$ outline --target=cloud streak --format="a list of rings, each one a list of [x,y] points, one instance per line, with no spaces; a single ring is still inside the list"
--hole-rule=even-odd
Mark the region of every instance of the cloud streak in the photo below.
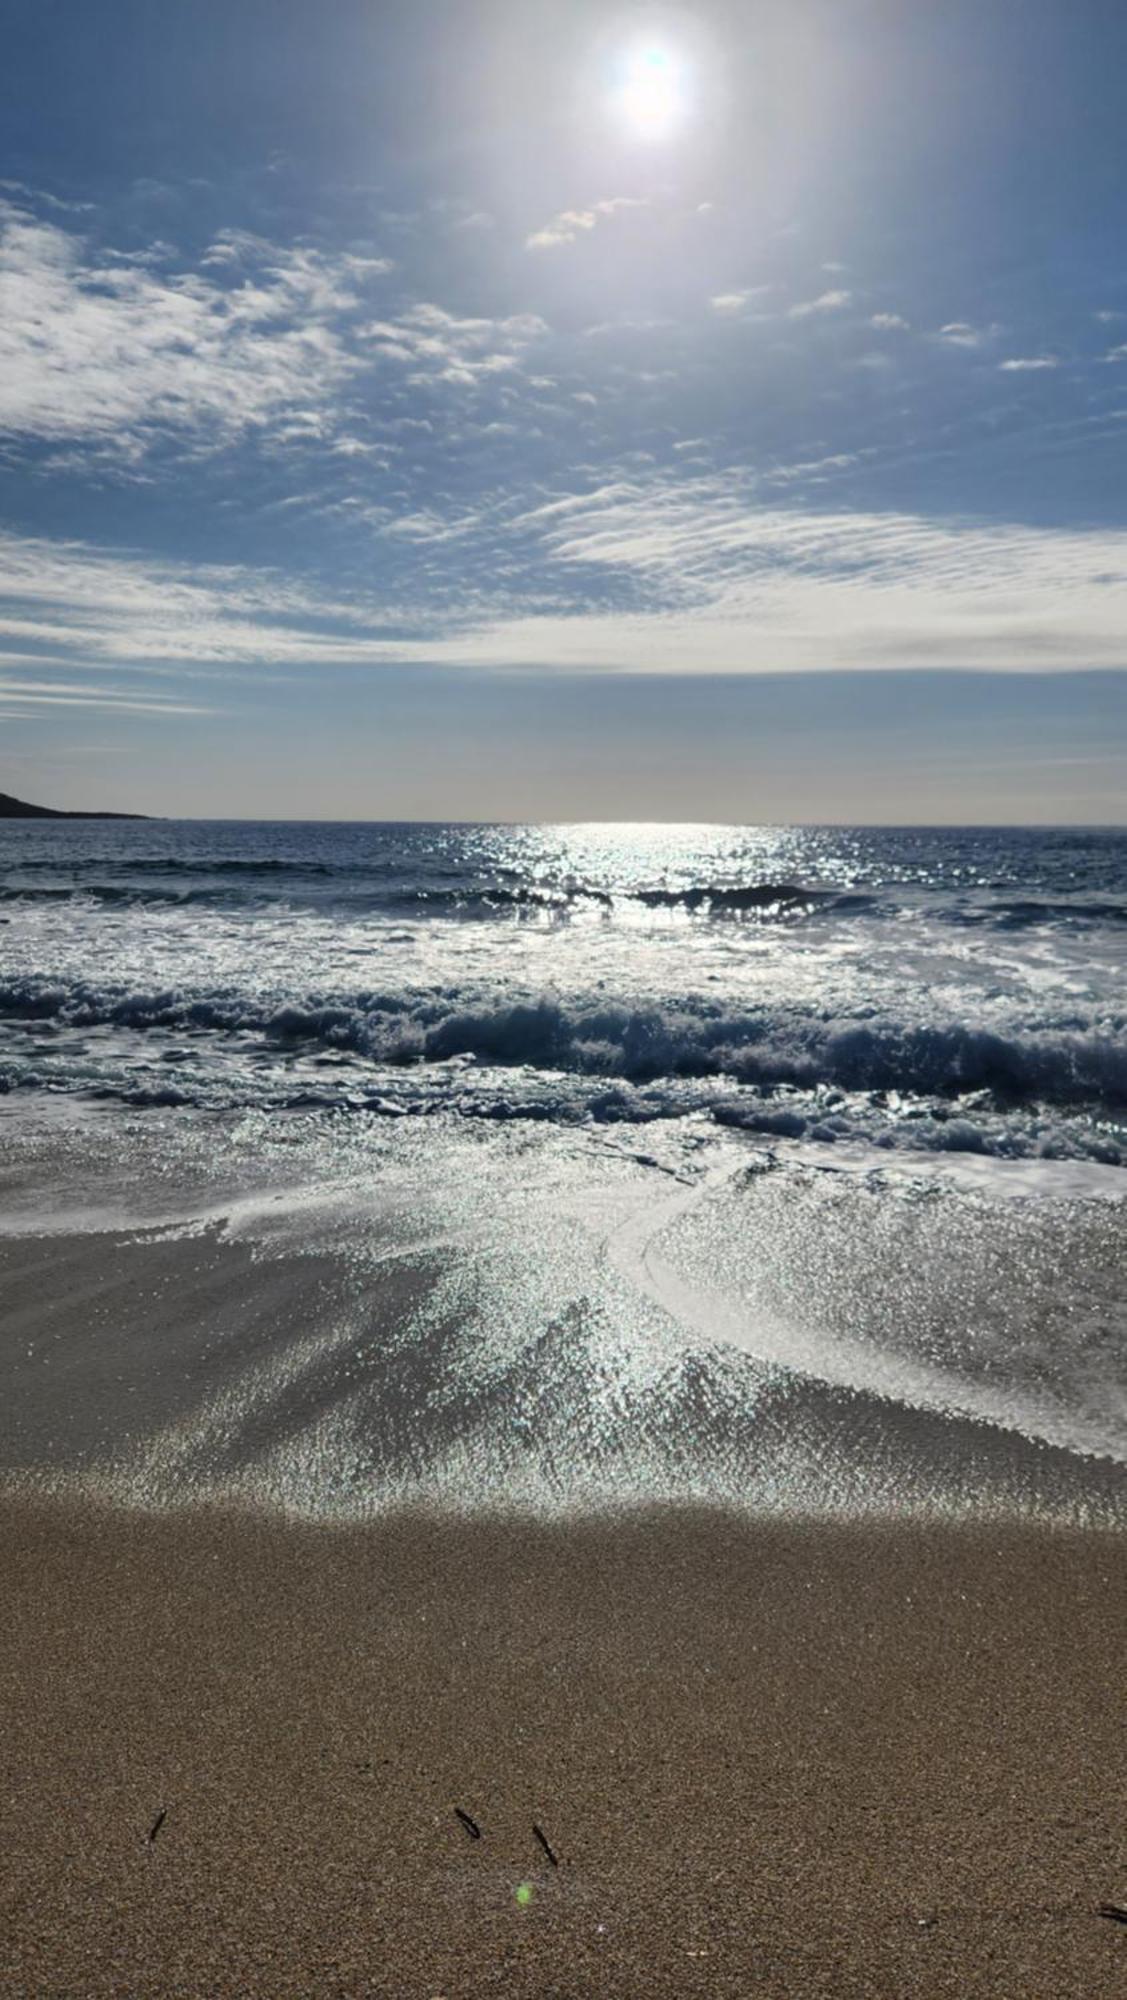
[[[24,706],[22,719],[28,719],[31,712],[42,707],[91,708],[166,716],[206,716],[217,712],[209,707],[156,697],[140,698],[131,690],[100,685],[93,692],[88,685],[50,680],[39,681],[15,680],[0,676],[0,700],[14,698]]]
[[[259,669],[276,665],[363,662],[386,658],[386,650],[371,639],[381,625],[394,623],[396,611],[314,590],[272,570],[148,560],[78,543],[0,534],[0,671],[14,660],[99,670],[117,666],[143,673],[172,666],[188,673],[197,668]]]

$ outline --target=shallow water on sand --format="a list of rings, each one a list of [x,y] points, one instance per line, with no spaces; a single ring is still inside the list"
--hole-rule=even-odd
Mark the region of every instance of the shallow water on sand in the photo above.
[[[7,1396],[0,1420],[0,1463],[24,1484],[82,1484],[148,1506],[222,1496],[346,1519],[404,1503],[543,1510],[693,1499],[790,1514],[1015,1514],[1100,1522],[1127,1517],[1127,1428],[1121,1384],[1124,1205],[1099,1182],[1077,1191],[1074,1168],[1011,1168],[1004,1188],[971,1186],[926,1156],[873,1163],[869,1153],[815,1165],[786,1140],[768,1147],[699,1118],[664,1122],[656,1133],[456,1119],[390,1120],[372,1115],[73,1111],[20,1124],[0,1112],[6,1167],[0,1259]]]

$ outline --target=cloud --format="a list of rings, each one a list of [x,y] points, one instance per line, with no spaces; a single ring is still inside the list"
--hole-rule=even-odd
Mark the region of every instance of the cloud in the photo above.
[[[0,675],[0,699],[15,697],[24,707],[24,719],[31,719],[31,712],[46,707],[110,709],[118,713],[140,713],[167,716],[205,716],[217,713],[213,708],[157,697],[139,698],[133,690],[106,687],[100,684],[94,693],[88,685],[63,683],[55,681],[12,681]]]
[[[998,335],[1001,330],[997,325],[978,327],[966,322],[949,322],[939,329],[938,338],[949,345],[969,349],[977,348]]]
[[[788,484],[797,481],[821,482],[827,475],[847,470],[857,465],[864,454],[853,452],[843,452],[825,455],[816,459],[795,461],[789,464],[776,464],[761,476],[765,484]]]
[[[78,544],[0,536],[0,696],[20,703],[144,701],[193,709],[193,682],[218,676],[314,673],[322,667],[378,668],[388,664],[609,673],[734,674],[860,668],[1076,669],[1127,665],[1120,604],[1127,577],[1127,531],[1050,529],[857,510],[823,511],[781,505],[742,475],[713,473],[680,479],[623,465],[604,484],[521,509],[513,497],[448,515],[438,508],[402,517],[384,544],[410,565],[438,552],[452,584],[446,609],[419,609],[370,594],[335,595],[271,571],[146,561]]]
[[[56,211],[75,214],[92,212],[94,205],[90,202],[60,198],[42,189],[34,189],[27,183],[16,179],[0,178],[0,189],[3,193],[34,201],[37,205]]]
[[[740,673],[888,667],[957,667],[1023,671],[1127,664],[1119,598],[1127,578],[1127,532],[1063,531],[855,511],[817,513],[757,504],[745,481],[725,474],[683,482],[615,480],[585,496],[571,496],[522,517],[557,563],[578,578],[602,571],[615,575],[627,608],[496,620],[424,648],[426,658],[482,666],[523,665],[575,670]]]
[[[814,315],[833,312],[843,309],[851,303],[853,295],[850,291],[842,289],[833,289],[824,292],[816,298],[794,304],[788,310],[788,316],[792,318],[802,318]]]
[[[598,200],[585,209],[563,211],[526,238],[526,248],[537,250],[553,248],[576,241],[580,235],[595,229],[599,222],[623,211],[649,206],[647,198],[619,196]]]
[[[910,323],[897,313],[880,312],[871,316],[869,323],[874,329],[885,331],[905,331],[910,330]]]
[[[419,303],[394,319],[371,322],[359,331],[377,355],[411,364],[413,372],[406,378],[415,386],[432,380],[473,387],[486,377],[513,370],[528,348],[549,332],[546,322],[536,314],[520,313],[497,319],[457,316],[432,303]]]
[[[11,438],[92,445],[118,458],[138,461],[159,437],[190,434],[214,446],[276,424],[290,412],[321,412],[359,367],[345,328],[370,289],[391,268],[383,258],[323,254],[305,246],[281,249],[245,232],[223,231],[192,269],[157,268],[147,259],[119,259],[70,230],[3,203],[0,207],[0,431]]]
[[[477,390],[494,378],[508,378],[548,328],[536,313],[471,318],[424,300],[372,317],[387,293],[388,259],[351,252],[329,254],[302,244],[283,248],[245,230],[222,230],[188,268],[164,245],[124,258],[94,248],[77,233],[0,202],[0,436],[11,452],[46,444],[54,452],[39,464],[53,473],[82,473],[108,462],[119,476],[143,478],[158,449],[194,459],[253,440],[274,456],[314,447],[385,469],[402,396],[418,389]]]
[[[713,295],[708,301],[713,311],[723,314],[733,314],[739,312],[752,301],[765,297],[777,289],[773,284],[765,284],[735,291]]]
[[[184,674],[217,667],[255,669],[271,665],[375,658],[369,637],[390,613],[368,603],[358,605],[320,593],[270,570],[146,559],[79,542],[0,534],[0,671],[8,672],[15,663],[104,672],[108,667],[163,675],[170,667]]]
[[[1005,359],[999,363],[999,368],[1004,372],[1031,372],[1056,369],[1060,365],[1059,358],[1051,355],[1042,355],[1029,357],[1016,357]]]

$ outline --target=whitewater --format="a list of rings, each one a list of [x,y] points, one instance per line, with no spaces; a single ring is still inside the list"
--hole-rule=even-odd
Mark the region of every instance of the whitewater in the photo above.
[[[1127,1157],[1127,840],[1119,833],[217,825],[154,823],[7,826],[0,853],[0,1089],[93,1092],[131,1102],[290,1107],[299,1102],[425,1110],[441,1104],[475,1115],[643,1120],[700,1109],[719,1121],[830,1145],[854,1135],[876,1145],[1122,1163]]]

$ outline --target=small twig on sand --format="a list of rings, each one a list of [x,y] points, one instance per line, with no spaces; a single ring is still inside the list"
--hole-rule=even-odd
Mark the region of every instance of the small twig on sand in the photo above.
[[[1120,1906],[1109,1902],[1099,1904],[1097,1914],[1109,1920],[1123,1924],[1127,1924],[1127,1907]]]
[[[477,1840],[482,1838],[481,1829],[473,1818],[462,1808],[454,1808],[455,1815],[465,1828],[472,1839]]]
[[[556,1868],[559,1864],[558,1859],[546,1835],[540,1826],[534,1822],[532,1829],[536,1838],[552,1866]]]
[[[167,1816],[167,1809],[162,1808],[158,1813],[149,1831],[147,1838],[150,1844],[155,1841]]]

